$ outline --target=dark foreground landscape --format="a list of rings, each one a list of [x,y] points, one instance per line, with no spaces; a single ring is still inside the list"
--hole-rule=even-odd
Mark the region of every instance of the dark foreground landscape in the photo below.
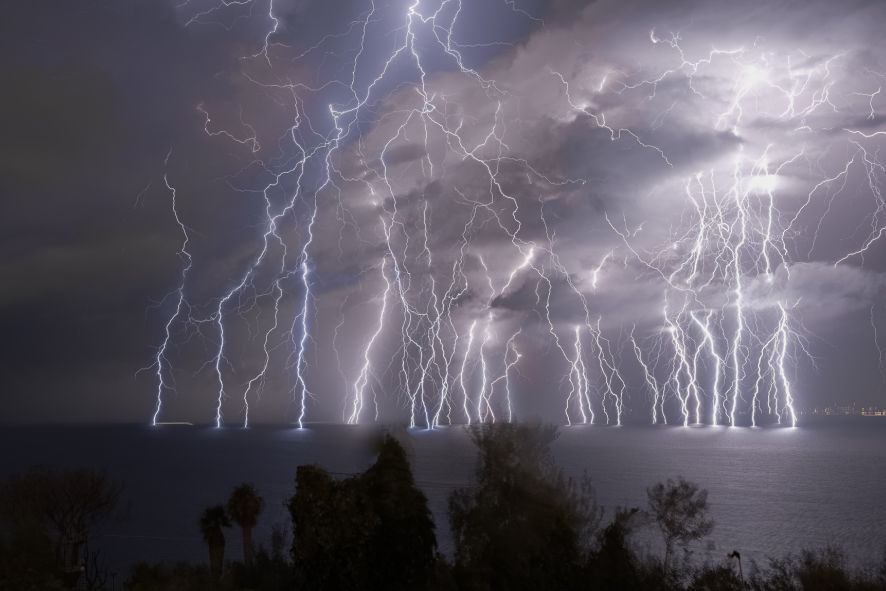
[[[390,431],[388,437],[376,431],[325,426],[299,431],[266,428],[217,431],[192,427],[125,427],[5,429],[3,448],[20,450],[2,459],[4,539],[0,580],[3,589],[65,588],[65,571],[75,571],[77,589],[562,589],[631,588],[670,589],[886,589],[886,510],[886,452],[882,424],[872,419],[827,419],[798,429],[561,429],[532,426],[502,426],[493,430]],[[77,506],[77,494],[86,507],[78,524],[58,518],[46,505]]]

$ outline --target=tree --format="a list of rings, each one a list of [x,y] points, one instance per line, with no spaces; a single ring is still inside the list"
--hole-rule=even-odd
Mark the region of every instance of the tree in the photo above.
[[[34,469],[10,478],[0,487],[0,520],[7,524],[7,531],[11,532],[18,566],[10,567],[10,571],[24,571],[42,568],[43,572],[62,580],[71,588],[79,582],[83,565],[96,566],[96,558],[86,551],[92,530],[103,521],[111,517],[119,500],[121,487],[102,472],[88,469],[69,470],[60,472],[46,469]],[[17,576],[14,572],[8,572],[3,577],[12,578]],[[95,576],[99,574],[92,570],[91,575]]]
[[[231,519],[242,529],[244,563],[248,565],[252,564],[254,557],[254,549],[252,535],[253,529],[263,508],[263,500],[252,484],[244,483],[235,488],[228,499],[227,512]]]
[[[369,566],[364,553],[365,542],[375,522],[375,517],[356,477],[337,481],[320,467],[311,465],[298,466],[296,477],[296,492],[288,504],[293,524],[292,558],[303,588],[311,589],[339,589],[343,591],[361,589]]]
[[[616,508],[615,515],[612,521],[598,534],[598,544],[589,561],[589,571],[590,577],[599,588],[608,589],[622,588],[631,589],[642,587],[638,561],[628,543],[628,539],[634,530],[636,519],[639,513],[639,508]]]
[[[648,502],[651,514],[663,537],[665,544],[664,565],[667,569],[675,545],[679,545],[685,549],[690,542],[698,540],[710,534],[715,523],[707,517],[708,506],[707,499],[707,490],[699,488],[697,484],[690,482],[679,476],[677,480],[669,479],[664,483],[658,483],[647,490]]]
[[[376,522],[367,541],[367,556],[373,567],[370,571],[369,588],[394,590],[424,588],[433,575],[436,548],[435,527],[424,493],[416,487],[405,450],[397,440],[388,434],[379,443],[377,460],[366,472],[362,479],[376,518]]]
[[[475,486],[452,492],[449,503],[450,521],[456,547],[456,576],[464,587],[482,589],[569,589],[580,585],[582,568],[600,518],[590,481],[586,476],[580,485],[564,478],[552,459],[549,447],[557,437],[557,428],[532,424],[495,424],[474,427],[470,432],[479,453]]]
[[[341,480],[334,479],[324,470],[316,466],[300,466],[297,471],[296,492],[288,504],[293,523],[293,560],[303,587],[313,589],[362,590],[367,589],[409,589],[426,588],[433,574],[436,544],[433,524],[424,494],[415,486],[405,451],[395,438],[387,436],[380,442],[377,460],[365,473]]]
[[[223,505],[216,505],[206,509],[202,515],[199,524],[201,532],[209,550],[210,572],[214,579],[218,580],[221,576],[224,557],[225,541],[223,529],[232,525]]]

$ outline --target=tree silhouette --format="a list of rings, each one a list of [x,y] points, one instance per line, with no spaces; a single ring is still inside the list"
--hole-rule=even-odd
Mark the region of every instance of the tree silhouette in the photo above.
[[[210,572],[213,578],[217,580],[221,577],[222,568],[224,559],[225,539],[223,529],[232,525],[223,505],[217,505],[205,509],[201,517],[199,524],[201,532],[209,550]]]
[[[436,544],[434,523],[424,493],[416,487],[405,450],[395,438],[387,434],[379,443],[377,460],[361,478],[377,520],[367,542],[367,555],[371,564],[369,588],[376,589],[404,590],[423,587],[431,577],[434,569]]]
[[[600,518],[590,483],[586,477],[581,486],[564,478],[553,462],[549,449],[557,434],[556,427],[521,424],[494,424],[474,428],[471,433],[479,453],[475,486],[454,491],[449,501],[450,521],[456,545],[456,577],[465,589],[569,589],[582,585],[581,574],[587,551]]]
[[[635,522],[639,512],[638,508],[625,509],[616,507],[614,518],[598,535],[598,546],[591,556],[588,564],[590,577],[600,588],[605,589],[623,588],[630,589],[642,587],[638,560],[629,546],[628,539],[632,533],[635,526]]]
[[[228,499],[227,512],[231,519],[241,528],[243,544],[244,563],[250,566],[253,562],[254,552],[252,533],[263,507],[264,502],[252,484],[244,483],[235,488]]]
[[[658,483],[647,490],[648,502],[651,514],[663,537],[665,544],[664,565],[667,569],[674,547],[678,544],[684,548],[691,542],[709,535],[713,529],[714,523],[708,516],[707,490],[700,489],[698,485],[679,476],[676,480],[669,479],[664,483]]]
[[[296,478],[296,492],[288,504],[293,523],[292,557],[303,587],[309,589],[340,589],[344,591],[361,589],[369,566],[364,552],[366,539],[375,523],[375,517],[356,477],[338,481],[317,465],[298,466]]]
[[[436,543],[433,524],[424,494],[415,486],[405,451],[396,439],[386,435],[379,445],[377,460],[365,473],[342,480],[333,479],[326,471],[316,466],[300,466],[297,471],[296,493],[289,503],[293,524],[293,560],[303,587],[311,589],[372,590],[422,589],[427,587],[434,571]]]
[[[32,571],[35,565],[41,565],[43,572],[62,580],[72,588],[81,578],[82,568],[92,558],[86,550],[92,529],[114,513],[122,488],[102,472],[88,469],[57,471],[45,469],[33,469],[25,473],[9,478],[0,488],[0,517],[16,540],[19,568]]]

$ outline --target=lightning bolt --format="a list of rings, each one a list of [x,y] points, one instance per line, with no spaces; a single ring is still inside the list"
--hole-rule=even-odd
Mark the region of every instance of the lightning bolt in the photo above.
[[[183,222],[179,214],[177,204],[177,192],[174,186],[169,181],[168,172],[164,172],[163,179],[165,185],[171,196],[171,208],[176,223],[181,233],[182,241],[177,255],[183,262],[180,273],[178,287],[171,295],[175,301],[175,307],[164,326],[164,337],[155,355],[153,365],[143,369],[155,369],[157,380],[156,401],[151,421],[153,426],[157,426],[163,407],[163,393],[173,388],[166,378],[166,370],[170,364],[167,354],[171,343],[173,326],[188,308],[188,304],[185,298],[184,291],[188,276],[193,264],[193,260],[188,248],[190,239],[187,226]],[[167,167],[172,154],[172,149],[167,154],[163,164]]]
[[[221,0],[195,10],[182,3],[187,26],[232,25],[240,19],[257,19],[263,26],[254,50],[241,59],[243,79],[280,105],[287,118],[275,137],[266,138],[241,110],[227,129],[228,110],[201,103],[196,107],[207,141],[227,142],[246,154],[259,180],[241,192],[263,198],[260,244],[207,303],[193,306],[185,297],[192,265],[188,230],[178,213],[175,190],[164,173],[175,220],[182,235],[180,284],[162,301],[175,301],[151,366],[158,380],[152,424],[158,424],[166,391],[172,390],[170,353],[179,323],[214,337],[207,364],[215,376],[215,425],[223,426],[232,392],[241,392],[244,428],[271,375],[273,353],[283,342],[289,349],[286,367],[298,427],[304,428],[321,385],[311,372],[325,359],[321,310],[326,298],[337,297],[326,281],[366,252],[382,253],[356,272],[358,279],[380,268],[377,317],[365,334],[355,335],[342,303],[331,346],[345,391],[342,418],[353,425],[367,419],[369,403],[380,420],[378,392],[385,392],[409,417],[409,427],[437,428],[449,424],[514,420],[513,377],[525,352],[526,324],[538,322],[558,372],[566,422],[623,424],[631,375],[620,368],[628,341],[650,399],[652,424],[667,424],[676,407],[682,424],[742,425],[746,413],[755,427],[765,413],[783,424],[797,425],[792,368],[811,359],[796,304],[784,296],[800,241],[811,259],[820,233],[852,175],[864,177],[872,208],[849,248],[833,265],[861,264],[886,233],[886,208],[881,189],[886,170],[878,156],[884,131],[825,126],[850,97],[867,122],[876,122],[880,83],[847,93],[838,82],[843,53],[812,60],[800,51],[781,56],[754,43],[689,55],[679,35],[650,30],[647,40],[670,61],[660,72],[633,74],[611,64],[587,79],[547,64],[542,72],[570,122],[584,122],[615,144],[651,156],[668,178],[681,177],[674,195],[686,210],[664,240],[649,246],[649,220],[633,221],[603,213],[616,244],[596,252],[595,266],[561,255],[556,221],[546,209],[546,192],[581,190],[590,180],[550,174],[511,148],[521,100],[514,89],[471,66],[462,49],[497,45],[459,41],[458,28],[467,6],[458,0],[386,6],[373,1],[342,30],[300,50],[290,44],[278,0]],[[735,146],[732,156],[688,173],[657,132],[681,106],[673,98],[644,125],[609,105],[641,97],[645,104],[660,105],[660,86],[673,82],[686,89],[688,106],[707,113],[706,127]],[[616,320],[599,312],[613,262],[621,261],[641,279],[661,286],[663,303],[653,326],[633,324],[628,339]],[[246,322],[260,359],[235,386],[233,327]],[[338,76],[307,82],[291,80],[292,65],[320,54],[339,61]],[[801,139],[827,133],[847,145],[846,159],[833,171]],[[751,141],[754,120],[769,118],[791,132],[798,148]],[[485,101],[485,111],[475,117],[436,81],[438,70]],[[792,210],[778,202],[787,176],[811,178],[805,198]],[[332,215],[338,225],[337,260],[324,249]],[[541,20],[506,0],[503,7],[541,27]],[[344,334],[359,352],[351,361],[338,346]],[[565,299],[579,309],[563,320],[556,306]],[[517,311],[508,307],[528,292],[536,301]],[[460,239],[440,240],[452,225],[461,229]],[[403,149],[415,147],[416,157],[403,159]],[[264,309],[272,310],[271,320],[259,319]],[[521,194],[537,192],[537,204]],[[505,250],[489,245],[501,237]]]

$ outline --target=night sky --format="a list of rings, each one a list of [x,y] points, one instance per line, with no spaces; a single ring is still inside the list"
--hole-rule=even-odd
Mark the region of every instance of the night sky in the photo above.
[[[538,416],[554,422],[643,422],[792,423],[791,412],[844,403],[886,404],[877,339],[886,348],[886,208],[882,151],[886,137],[886,4],[879,2],[639,2],[407,1],[185,0],[46,2],[38,0],[5,6],[0,24],[2,156],[0,160],[0,386],[6,422],[188,421],[232,425],[255,422],[411,420],[418,425]]]

